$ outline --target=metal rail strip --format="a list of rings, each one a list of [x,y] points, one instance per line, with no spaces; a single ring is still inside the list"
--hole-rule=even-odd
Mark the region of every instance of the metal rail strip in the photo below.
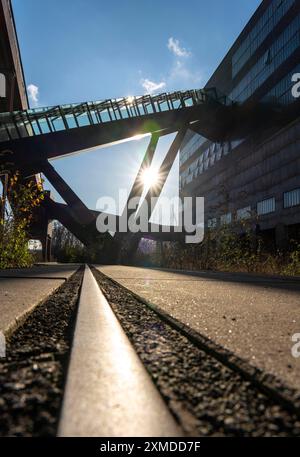
[[[63,404],[59,427],[59,436],[70,436],[77,437],[84,436],[95,437],[158,436],[162,437],[173,436],[183,436],[183,433],[170,413],[133,348],[101,291],[89,267],[86,265],[80,298],[79,307]]]

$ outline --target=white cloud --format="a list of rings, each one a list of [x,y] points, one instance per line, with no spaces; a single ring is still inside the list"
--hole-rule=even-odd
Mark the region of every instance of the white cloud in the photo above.
[[[35,106],[37,106],[39,101],[39,90],[38,86],[37,86],[33,84],[30,84],[27,86],[28,96],[30,100],[33,104]]]
[[[152,94],[153,93],[159,91],[165,87],[166,85],[167,84],[163,81],[159,82],[155,82],[148,79],[141,79],[141,84],[144,89],[145,89],[146,93]]]
[[[187,57],[191,56],[191,52],[180,46],[179,41],[179,40],[172,38],[174,37],[169,37],[167,45],[168,49],[178,57]]]
[[[202,87],[205,81],[205,75],[196,68],[192,68],[184,62],[176,60],[173,64],[168,72],[164,78],[161,82],[157,83],[148,79],[141,79],[140,82],[142,86],[147,94],[159,93],[163,89],[168,91],[192,89]]]
[[[199,87],[204,83],[204,76],[199,70],[190,68],[190,66],[180,60],[176,60],[171,68],[171,69],[167,78],[167,84],[168,90],[181,90],[190,89],[194,88]]]
[[[170,37],[168,41],[167,46],[174,56],[173,61],[169,69],[161,79],[161,82],[155,82],[148,79],[141,79],[140,83],[147,93],[151,94],[155,92],[157,93],[163,89],[168,91],[192,89],[195,88],[199,88],[205,83],[205,75],[193,61],[193,59],[187,59],[187,57],[191,57],[192,53],[181,47],[178,40]]]

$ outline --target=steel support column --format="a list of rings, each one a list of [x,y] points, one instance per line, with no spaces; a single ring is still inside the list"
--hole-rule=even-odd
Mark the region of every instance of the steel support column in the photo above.
[[[145,212],[144,205],[147,205],[148,213],[148,222],[149,222],[157,201],[152,205],[151,197],[158,198],[159,197],[165,184],[175,160],[180,147],[188,128],[188,123],[186,123],[178,132],[170,147],[168,152],[165,157],[161,165],[158,173],[159,175],[159,182],[154,188],[150,188],[139,210],[136,215],[136,218],[138,218]],[[132,258],[138,247],[139,242],[142,236],[139,232],[134,234],[128,234],[129,241],[128,239],[129,246],[126,257],[129,262],[133,259]]]
[[[132,214],[137,210],[135,209],[128,209],[128,205],[131,199],[136,198],[141,198],[143,191],[144,185],[142,180],[142,176],[144,171],[151,166],[152,162],[160,135],[158,134],[152,134],[150,141],[143,159],[139,169],[132,187],[127,201],[126,206],[121,217],[122,220],[126,215],[126,208],[127,210],[127,221]]]
[[[158,172],[159,178],[157,185],[154,187],[149,189],[143,202],[140,209],[137,214],[137,218],[142,213],[143,209],[143,204],[148,205],[148,221],[149,221],[154,210],[157,202],[157,200],[152,208],[151,202],[152,198],[158,198],[160,195],[168,177],[177,155],[180,147],[188,128],[188,122],[179,130],[169,149],[168,153],[166,154],[165,158],[162,163]]]
[[[47,160],[41,164],[41,170],[49,181],[64,200],[69,206],[70,210],[74,217],[77,221],[84,225],[88,225],[92,223],[95,219],[92,212],[89,209],[80,199],[64,180],[57,172],[51,164]]]

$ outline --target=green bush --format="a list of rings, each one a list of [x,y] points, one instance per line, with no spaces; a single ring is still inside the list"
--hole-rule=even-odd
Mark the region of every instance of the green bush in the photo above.
[[[164,243],[163,253],[158,259],[158,254],[148,256],[144,254],[137,254],[136,258],[140,264],[160,266],[168,268],[192,270],[207,270],[231,272],[244,272],[261,274],[290,275],[300,275],[300,243],[290,242],[290,249],[285,252],[276,251],[272,252],[265,246],[262,238],[253,231],[254,222],[252,218],[238,223],[220,227],[216,229],[207,229],[203,242],[199,244],[192,244],[188,245],[183,243],[171,242]]]
[[[7,192],[7,198],[2,197],[1,202],[2,216],[0,220],[0,269],[29,267],[33,261],[33,255],[28,251],[29,231],[30,224],[33,220],[35,211],[40,205],[44,197],[42,188],[42,184],[37,184],[35,180],[30,180],[26,182],[22,181],[19,173],[17,172],[9,178]],[[8,201],[11,209],[8,208],[7,201]]]

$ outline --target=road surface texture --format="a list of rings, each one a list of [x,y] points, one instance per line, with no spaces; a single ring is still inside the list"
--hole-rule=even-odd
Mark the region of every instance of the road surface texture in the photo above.
[[[93,269],[97,281],[144,364],[170,409],[187,435],[202,436],[300,436],[300,417],[284,405],[268,391],[266,395],[261,385],[246,378],[238,372],[228,367],[208,352],[200,347],[179,329],[171,325],[130,292],[98,271]]]
[[[197,273],[119,266],[99,266],[98,270],[136,294],[207,338],[228,350],[253,366],[273,375],[282,380],[290,388],[300,391],[300,359],[292,357],[291,350],[293,343],[291,339],[292,335],[300,332],[300,280],[270,278],[239,274],[228,274],[203,272]]]
[[[27,318],[10,337],[7,343],[6,358],[0,358],[0,436],[56,436],[58,421],[63,395],[66,370],[67,368],[77,306],[77,301],[83,274],[82,268],[70,277],[53,293],[33,310]],[[37,287],[35,280],[30,279],[23,286]],[[43,281],[37,280],[37,284],[43,285]],[[69,276],[70,269],[63,271]],[[34,297],[40,298],[38,292]],[[54,273],[52,269],[47,272]],[[63,270],[59,269],[60,275]]]
[[[78,269],[78,265],[54,265],[43,265],[37,266],[27,269],[0,270],[0,331],[9,336],[24,320],[33,309],[61,285]]]
[[[68,416],[75,404],[79,405],[89,434],[91,424],[98,424],[93,434],[98,435],[106,420],[107,426],[102,432],[112,437],[111,424],[114,417],[118,428],[122,426],[118,418],[122,412],[124,397],[130,406],[136,402],[128,395],[121,394],[122,389],[141,399],[133,416],[142,418],[153,398],[159,407],[151,418],[164,412],[175,435],[181,430],[189,436],[300,436],[299,359],[291,357],[292,334],[300,332],[299,309],[300,286],[298,280],[269,278],[229,274],[177,272],[164,270],[114,266],[100,266],[92,270],[95,276],[85,267],[85,279],[82,286],[83,269],[76,265],[41,265],[32,269],[0,272],[1,299],[0,304],[0,329],[8,336],[6,358],[0,359],[0,436],[54,436],[59,433],[65,436],[79,433],[75,426],[71,432],[64,427],[64,423],[70,426]],[[91,415],[89,423],[83,411],[86,399],[93,401],[92,395],[82,387],[82,383],[94,388],[98,401],[90,408],[98,422]],[[141,380],[152,397],[145,396],[137,381]],[[155,418],[156,433],[164,434]],[[161,399],[146,371],[147,370],[165,402]],[[106,298],[100,293],[96,279]],[[148,427],[148,419],[141,425]],[[75,392],[76,402],[70,393]]]

